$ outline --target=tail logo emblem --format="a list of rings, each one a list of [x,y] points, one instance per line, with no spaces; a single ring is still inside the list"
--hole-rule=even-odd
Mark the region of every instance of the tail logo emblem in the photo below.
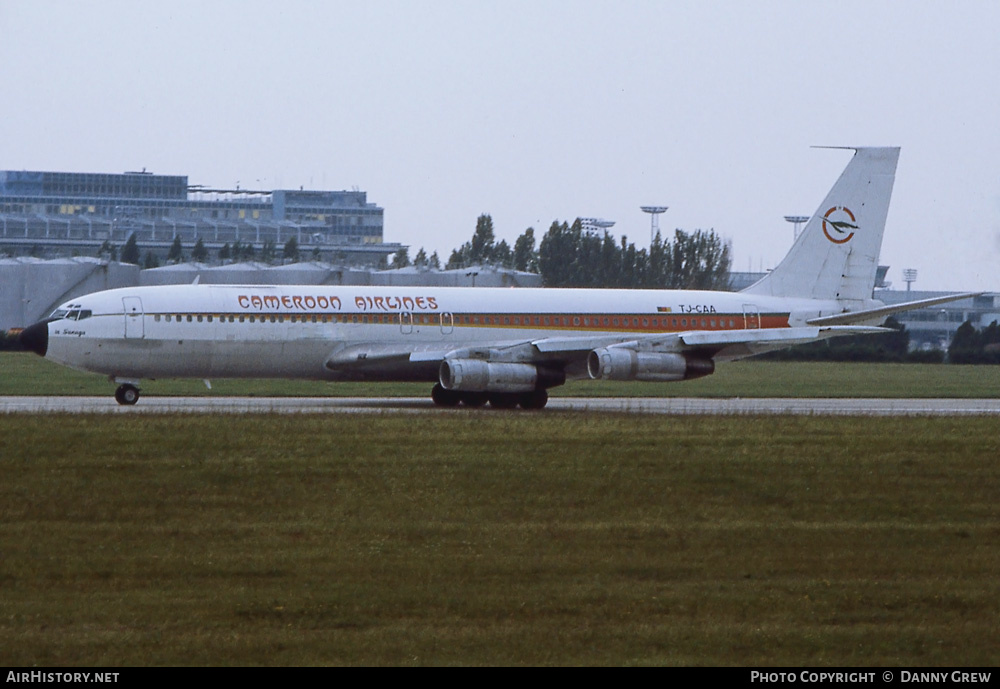
[[[822,225],[823,233],[830,242],[837,244],[843,244],[851,240],[858,229],[855,216],[850,209],[840,206],[836,206],[829,209],[824,215]]]

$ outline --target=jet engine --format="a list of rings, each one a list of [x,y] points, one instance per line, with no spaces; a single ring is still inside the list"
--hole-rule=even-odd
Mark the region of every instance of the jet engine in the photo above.
[[[681,354],[667,353],[643,352],[621,347],[595,349],[589,353],[587,363],[588,373],[592,379],[621,380],[632,380],[656,382],[666,382],[693,379],[714,373],[715,365],[712,359],[689,358]]]
[[[565,383],[565,374],[560,371],[552,371],[527,363],[494,362],[475,359],[445,359],[441,364],[439,371],[439,381],[443,388],[450,390],[477,392],[528,392]]]

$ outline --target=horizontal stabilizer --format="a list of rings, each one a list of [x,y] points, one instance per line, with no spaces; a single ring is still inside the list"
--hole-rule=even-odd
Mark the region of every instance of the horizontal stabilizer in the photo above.
[[[949,295],[871,309],[848,312],[831,316],[821,317],[808,320],[807,325],[846,325],[863,322],[886,317],[895,313],[934,306],[940,304],[971,298],[981,295],[981,292]]]

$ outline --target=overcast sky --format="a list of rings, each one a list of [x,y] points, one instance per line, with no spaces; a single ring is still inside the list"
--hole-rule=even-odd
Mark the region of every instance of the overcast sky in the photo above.
[[[191,184],[253,188],[361,189],[385,211],[385,239],[440,252],[442,260],[472,235],[478,214],[491,213],[497,235],[510,243],[530,225],[539,239],[553,221],[595,216],[617,222],[611,232],[648,247],[650,224],[639,205],[667,205],[662,230],[712,228],[732,242],[735,270],[773,268],[791,244],[792,229],[782,216],[813,213],[851,156],[850,152],[812,149],[813,145],[899,145],[902,149],[881,259],[900,288],[903,268],[919,269],[915,289],[1000,289],[1000,4],[994,0],[821,2],[787,1],[406,1],[144,2],[0,0],[0,169],[120,172],[139,169],[188,176]]]

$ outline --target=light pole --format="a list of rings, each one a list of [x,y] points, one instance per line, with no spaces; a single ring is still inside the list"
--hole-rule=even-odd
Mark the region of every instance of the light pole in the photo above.
[[[651,239],[650,244],[652,245],[655,235],[659,231],[658,216],[668,210],[668,206],[641,206],[641,210],[651,216]]]
[[[800,235],[800,226],[809,220],[809,216],[793,215],[788,215],[783,218],[788,222],[794,224],[793,235],[793,241],[798,239]]]

